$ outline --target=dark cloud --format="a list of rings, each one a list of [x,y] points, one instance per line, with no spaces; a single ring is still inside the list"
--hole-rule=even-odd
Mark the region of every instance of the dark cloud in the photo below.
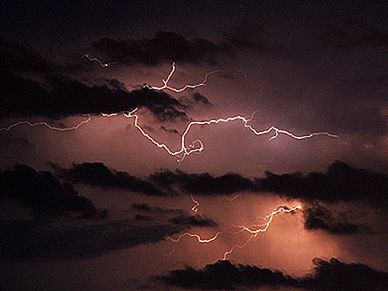
[[[155,219],[153,218],[152,217],[138,214],[134,216],[135,220],[140,221],[150,221]]]
[[[329,203],[346,202],[362,202],[381,209],[387,209],[388,205],[388,176],[376,173],[363,169],[359,169],[353,168],[343,162],[337,161],[328,166],[327,173],[310,173],[305,176],[299,173],[278,175],[267,171],[265,177],[256,179],[258,191],[263,191],[274,192],[290,198],[298,198],[306,201],[313,202],[320,201]]]
[[[244,265],[235,265],[228,261],[219,261],[214,264],[207,265],[202,269],[197,270],[191,267],[179,270],[174,270],[165,275],[153,279],[165,285],[179,287],[187,289],[230,289],[251,288],[258,288],[266,286],[277,287],[297,288],[317,290],[383,290],[388,283],[388,273],[375,270],[363,264],[348,264],[335,259],[331,259],[327,261],[317,258],[313,260],[314,266],[314,272],[304,277],[296,278],[286,275],[283,272],[254,266]]]
[[[216,177],[209,174],[210,173],[195,174],[191,174],[178,170],[174,171],[166,170],[161,172],[153,174],[149,177],[151,181],[160,186],[169,189],[174,185],[180,187],[182,190],[199,195],[228,194],[246,190],[252,190],[256,187],[255,183],[251,180],[234,173],[232,173]]]
[[[214,176],[208,173],[187,173],[180,170],[165,170],[152,174],[146,178],[140,179],[125,172],[121,172],[110,169],[101,163],[87,163],[75,165],[69,169],[63,169],[57,168],[58,175],[72,182],[79,182],[102,187],[110,187],[124,189],[150,195],[157,195],[161,196],[174,195],[184,192],[199,195],[226,195],[244,191],[250,191],[256,193],[275,193],[293,199],[301,199],[307,202],[316,203],[320,202],[332,204],[343,202],[360,202],[382,209],[388,209],[388,177],[383,174],[376,173],[363,169],[354,168],[343,162],[335,161],[328,168],[327,173],[312,172],[304,176],[300,173],[276,174],[267,171],[264,177],[252,179],[233,173],[218,176]],[[325,219],[330,219],[326,215]]]
[[[186,210],[182,209],[167,209],[158,207],[154,207],[149,205],[145,203],[133,203],[132,208],[138,211],[144,212],[150,215],[156,214],[160,216],[163,215],[168,215],[169,217],[168,222],[173,225],[187,228],[194,227],[215,227],[219,225],[213,220],[209,218],[198,215],[190,215]]]
[[[174,270],[163,276],[155,278],[166,285],[179,287],[187,289],[232,289],[240,287],[257,287],[269,285],[270,286],[290,286],[294,279],[286,276],[280,271],[273,271],[269,269],[263,269],[256,267],[244,265],[234,265],[228,261],[219,261],[214,264],[206,265],[203,269],[197,270],[190,267],[180,270]]]
[[[195,102],[199,103],[209,106],[213,104],[208,100],[208,98],[207,97],[199,93],[193,93],[192,96],[194,101],[197,101]]]
[[[179,131],[177,129],[173,128],[168,128],[162,125],[161,127],[160,125],[160,129],[168,133],[179,134]]]
[[[211,219],[202,217],[202,216],[197,215],[191,216],[185,215],[181,215],[170,219],[169,222],[175,225],[183,226],[188,227],[216,227],[218,224],[214,221]]]
[[[167,196],[169,193],[164,192],[156,187],[151,183],[131,175],[125,172],[121,172],[110,169],[102,163],[95,162],[95,163],[74,164],[72,168],[67,169],[63,169],[55,165],[57,175],[65,179],[74,183],[82,183],[105,188],[114,188],[142,193],[152,196]]]
[[[33,214],[38,217],[45,216],[59,216],[76,214],[81,218],[89,218],[104,217],[107,213],[96,209],[91,200],[79,195],[72,185],[67,183],[61,183],[52,173],[45,171],[39,172],[30,167],[23,165],[17,165],[12,169],[6,170],[0,172],[0,199],[8,199],[16,201],[31,209]]]
[[[144,193],[148,195],[157,195],[162,196],[178,194],[184,192],[199,195],[227,195],[242,191],[249,191],[257,193],[275,193],[293,199],[299,199],[313,203],[321,202],[330,204],[344,202],[360,202],[382,209],[388,209],[388,179],[386,175],[373,172],[363,169],[358,169],[340,161],[335,161],[328,168],[327,173],[312,172],[305,175],[299,173],[275,174],[267,171],[264,177],[252,179],[233,173],[218,176],[214,176],[208,173],[187,173],[180,170],[162,170],[142,179],[135,177],[125,172],[121,172],[110,169],[101,163],[87,163],[75,165],[69,169],[63,169],[57,168],[58,175],[72,182],[80,182],[103,187],[114,187]]]
[[[106,79],[99,83],[82,81],[65,73],[63,68],[45,60],[32,50],[19,45],[7,42],[0,38],[0,59],[2,63],[0,70],[2,77],[0,81],[0,89],[2,96],[0,103],[0,117],[27,116],[45,116],[51,118],[59,118],[73,115],[88,114],[112,113],[132,110],[138,107],[143,107],[148,109],[161,121],[179,119],[187,120],[187,116],[184,111],[187,107],[175,98],[164,92],[143,88],[128,91],[120,81]]]
[[[188,214],[186,210],[182,209],[171,209],[158,207],[152,206],[146,203],[132,203],[132,208],[138,211],[147,213],[149,215],[153,215],[155,214],[159,216],[166,215],[175,215],[179,215],[176,217],[184,217],[188,216]]]
[[[102,163],[97,162],[93,163],[74,164],[71,168],[66,169],[54,164],[52,164],[58,176],[74,183],[83,183],[96,186],[122,189],[146,194],[154,196],[165,196],[179,194],[176,187],[183,191],[200,195],[212,195],[231,194],[240,191],[251,190],[255,191],[257,186],[254,181],[234,173],[218,176],[213,176],[208,173],[195,174],[191,174],[178,170],[174,171],[166,170],[152,174],[148,177],[143,179],[133,176],[126,172],[122,172],[111,169]]]
[[[318,258],[313,259],[314,271],[312,274],[299,279],[301,288],[320,290],[381,290],[385,289],[388,283],[388,273],[373,269],[368,266],[363,264],[351,263],[348,264],[333,258],[328,261]]]
[[[166,224],[157,224],[159,223],[137,225],[132,222],[124,221],[111,221],[102,223],[85,225],[62,225],[58,226],[41,224],[41,223],[21,221],[11,222],[0,222],[0,247],[1,249],[0,260],[53,261],[67,259],[75,259],[101,255],[115,250],[126,249],[140,245],[162,241],[166,237],[179,232],[182,228]]]
[[[219,42],[213,41],[198,37],[189,38],[175,32],[158,31],[154,37],[141,39],[116,39],[105,37],[92,43],[91,47],[98,53],[103,55],[104,59],[108,59],[111,61],[129,65],[140,64],[150,66],[154,66],[166,61],[171,62],[187,63],[196,64],[200,63],[217,64],[222,57],[235,58],[241,50],[248,49],[252,49],[271,50],[264,42],[257,44],[257,35],[244,30],[246,27],[235,26],[230,32],[226,34],[224,39]]]
[[[329,210],[324,207],[320,205],[315,206],[310,208],[304,209],[305,221],[304,225],[306,229],[311,230],[321,230],[334,235],[348,234],[363,233],[367,230],[366,227],[356,224],[341,220],[339,221],[333,216]]]
[[[132,203],[132,208],[134,208],[136,210],[148,212],[159,212],[163,211],[163,209],[159,207],[153,207],[145,203],[134,203],[133,205]]]
[[[182,104],[175,98],[164,92],[144,88],[128,91],[119,84],[121,83],[116,80],[106,80],[105,84],[95,85],[90,85],[78,80],[65,75],[54,75],[49,78],[47,84],[43,84],[34,80],[12,74],[5,74],[0,83],[0,88],[3,93],[3,97],[0,102],[1,111],[0,117],[17,116],[44,116],[52,118],[59,118],[74,115],[89,114],[111,113],[134,110],[137,107],[144,107],[151,111],[160,121],[180,119],[186,120],[187,116],[184,110],[186,106]]]

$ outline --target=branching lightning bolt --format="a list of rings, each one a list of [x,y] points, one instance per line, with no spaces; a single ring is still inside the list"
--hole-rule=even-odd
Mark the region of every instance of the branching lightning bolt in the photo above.
[[[193,196],[192,194],[191,196],[191,200],[192,200],[194,204],[192,208],[191,209],[194,214],[196,214],[198,212],[198,208],[200,204]]]
[[[86,58],[90,61],[92,62],[96,62],[103,68],[109,67],[110,65],[115,64],[114,62],[106,63],[105,63],[98,58],[94,57],[92,57],[88,54],[84,54],[82,57]]]
[[[258,225],[257,224],[248,226],[242,225],[236,226],[232,226],[232,228],[240,229],[236,232],[231,232],[234,234],[238,234],[243,232],[247,232],[251,235],[244,243],[240,244],[236,244],[232,246],[229,250],[225,252],[222,259],[226,260],[229,255],[233,253],[236,248],[243,249],[250,241],[258,236],[258,234],[266,232],[269,228],[275,216],[281,213],[293,213],[297,211],[302,209],[302,205],[297,205],[291,208],[284,206],[279,207],[264,217],[266,221],[264,224]],[[198,243],[204,244],[208,244],[214,242],[220,235],[225,233],[229,229],[217,232],[212,237],[208,238],[202,238],[199,234],[195,233],[187,232],[181,234],[176,238],[168,237],[165,239],[174,243],[179,243],[183,238],[188,237],[195,238]]]
[[[223,260],[226,260],[229,255],[233,253],[233,251],[237,248],[241,249],[245,247],[251,240],[257,237],[259,233],[261,233],[266,232],[269,228],[273,220],[274,216],[280,213],[293,213],[297,211],[302,209],[302,205],[295,205],[297,206],[291,208],[284,206],[279,207],[275,210],[273,211],[269,214],[264,217],[268,221],[264,224],[260,225],[252,225],[248,227],[243,225],[239,226],[234,226],[241,229],[241,233],[243,231],[245,231],[252,235],[242,244],[241,245],[237,244],[233,245],[230,250],[229,250],[224,253]]]
[[[228,123],[234,121],[241,121],[244,127],[249,129],[254,134],[258,136],[268,134],[274,131],[274,135],[269,140],[276,139],[281,133],[294,139],[301,140],[310,138],[322,135],[330,137],[337,138],[337,135],[326,132],[317,132],[299,136],[289,131],[272,126],[265,130],[259,131],[252,127],[249,123],[253,118],[247,118],[239,115],[225,118],[212,119],[201,121],[193,121],[188,124],[181,137],[181,145],[179,149],[175,151],[169,148],[166,144],[159,142],[146,132],[144,130],[139,124],[139,116],[135,114],[137,108],[134,110],[129,112],[123,113],[125,117],[134,118],[134,126],[139,130],[142,135],[159,148],[164,149],[169,155],[178,157],[178,161],[182,161],[191,154],[197,152],[202,152],[204,149],[204,143],[200,140],[194,140],[191,144],[186,146],[186,138],[192,127],[196,125],[211,125],[223,123]]]
[[[162,149],[170,155],[176,158],[180,162],[193,153],[201,153],[204,149],[204,143],[200,140],[194,140],[191,144],[187,144],[186,138],[194,126],[204,126],[221,124],[233,122],[239,122],[252,133],[257,136],[272,134],[274,135],[268,139],[273,140],[279,137],[279,135],[284,135],[297,140],[302,140],[311,138],[317,136],[325,136],[333,138],[338,138],[336,134],[325,132],[315,132],[304,135],[297,135],[289,131],[272,126],[263,130],[257,130],[249,123],[253,120],[253,115],[249,118],[239,115],[227,117],[222,117],[213,119],[189,122],[180,138],[180,147],[175,150],[172,149],[164,143],[158,141],[143,129],[139,122],[139,117],[136,113],[138,108],[131,111],[112,113],[99,113],[103,117],[108,117],[123,116],[134,120],[133,125],[144,137],[157,147]],[[275,216],[281,213],[293,213],[303,208],[300,204],[291,208],[284,206],[279,207],[264,217],[265,223],[260,225],[256,224],[248,226],[243,225],[235,226],[231,226],[224,230],[216,232],[213,236],[206,238],[202,238],[199,234],[187,232],[180,234],[177,238],[167,237],[166,239],[174,243],[179,243],[183,238],[188,237],[195,238],[199,244],[207,244],[216,241],[219,237],[227,232],[237,234],[245,232],[250,235],[248,239],[241,244],[236,244],[224,253],[223,258],[225,260],[233,253],[236,248],[240,249],[244,248],[247,244],[261,233],[267,232]],[[175,61],[166,79],[162,80],[163,86],[156,86],[144,85],[149,89],[161,91],[162,90],[169,90],[178,93],[180,93],[186,90],[205,86],[210,75],[220,72],[220,70],[214,71],[206,74],[201,82],[194,84],[188,84],[180,88],[170,86],[169,83],[176,70]],[[32,127],[42,126],[54,131],[64,132],[77,130],[83,125],[91,121],[91,114],[85,114],[86,119],[71,127],[59,127],[51,125],[47,122],[43,121],[39,122],[21,121],[17,122],[6,127],[0,128],[0,132],[5,131],[9,131],[18,126],[25,125]],[[112,63],[104,63],[99,59],[85,54],[84,57],[91,61],[96,62],[103,68],[109,67]],[[199,203],[192,195],[191,198],[194,204],[191,210],[195,215],[198,211]],[[226,197],[227,201],[232,201],[238,198],[242,194],[239,194],[231,198]],[[231,232],[231,228],[239,230],[236,232]]]
[[[159,142],[143,129],[139,124],[139,116],[136,114],[137,108],[129,112],[107,113],[99,113],[104,117],[113,117],[121,114],[125,117],[134,119],[134,125],[142,135],[146,138],[153,144],[159,148],[164,149],[168,154],[177,158],[178,162],[182,161],[188,156],[193,153],[201,153],[204,149],[204,143],[200,140],[195,140],[190,144],[186,146],[186,138],[193,126],[213,125],[238,121],[242,122],[243,126],[248,129],[254,134],[258,136],[273,133],[274,135],[268,139],[270,140],[276,139],[281,134],[286,135],[294,139],[301,140],[310,138],[322,135],[330,137],[337,138],[337,135],[326,132],[316,132],[299,136],[289,131],[272,126],[266,129],[258,131],[248,123],[253,120],[253,115],[249,118],[238,115],[230,117],[223,117],[214,119],[199,121],[192,121],[188,124],[181,137],[180,146],[177,150],[173,150],[164,143]],[[65,131],[77,130],[82,125],[89,122],[91,119],[90,114],[87,114],[87,119],[72,127],[66,127],[62,128],[53,126],[46,122],[41,122],[33,123],[29,121],[21,121],[0,129],[0,131],[8,131],[20,125],[27,125],[31,127],[40,126],[44,126],[51,130],[60,131],[64,132]],[[181,88],[175,88],[168,85],[168,84],[176,69],[175,63],[172,63],[172,68],[166,80],[162,80],[164,85],[160,87],[145,85],[149,88],[155,90],[163,90],[167,89],[176,92],[181,92],[185,90],[205,86],[209,75],[219,72],[220,71],[214,71],[206,74],[202,82],[192,85],[186,85]],[[101,66],[106,67],[110,65],[109,63],[104,63],[99,59],[90,57],[87,53],[83,56],[89,59],[89,60],[98,62]]]
[[[188,89],[194,89],[200,87],[206,86],[207,80],[210,75],[221,72],[221,70],[218,70],[207,73],[204,77],[202,81],[196,84],[187,84],[180,88],[171,87],[169,84],[170,80],[173,76],[175,72],[176,68],[175,61],[174,63],[173,61],[171,70],[169,74],[166,79],[167,80],[162,79],[163,85],[164,86],[156,86],[144,85],[146,88],[159,91],[164,90],[169,90],[178,93],[180,93]]]

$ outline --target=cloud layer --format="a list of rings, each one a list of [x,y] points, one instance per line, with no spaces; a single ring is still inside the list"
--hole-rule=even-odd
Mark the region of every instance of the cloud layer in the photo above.
[[[0,81],[0,89],[2,96],[0,103],[1,110],[0,117],[31,116],[43,116],[51,118],[59,118],[73,115],[110,113],[133,110],[137,107],[143,107],[148,109],[161,121],[179,119],[188,119],[184,110],[188,107],[167,93],[144,88],[128,91],[122,83],[115,79],[106,79],[98,83],[81,80],[66,73],[65,69],[45,59],[31,49],[0,39],[0,59],[2,63],[0,70],[2,77]]]
[[[78,192],[74,189],[72,185],[68,183],[63,183],[59,180],[50,172],[39,172],[30,167],[22,165],[18,165],[11,169],[0,172],[0,199],[7,199],[16,201],[20,203],[24,206],[31,209],[33,214],[38,217],[45,216],[59,216],[70,215],[75,213],[81,218],[88,218],[105,217],[105,211],[99,211],[88,198],[80,196]]]
[[[150,66],[156,66],[163,62],[174,62],[196,64],[200,63],[217,64],[222,57],[235,58],[241,50],[251,49],[255,49],[263,51],[270,51],[271,47],[256,39],[257,35],[250,33],[254,30],[262,35],[264,34],[254,25],[249,24],[233,27],[225,36],[221,41],[217,42],[198,37],[186,37],[176,32],[162,31],[157,32],[154,37],[141,39],[116,39],[105,37],[92,43],[91,47],[98,53],[103,55],[104,58],[117,63],[130,65],[139,64]]]
[[[383,290],[388,283],[388,273],[375,270],[363,264],[345,263],[333,258],[328,261],[316,258],[313,261],[315,271],[308,275],[302,277],[296,278],[289,276],[280,271],[246,265],[235,265],[228,261],[219,261],[213,264],[208,265],[203,268],[198,270],[188,266],[184,269],[171,271],[167,274],[153,279],[165,285],[179,287],[186,289],[225,289],[256,288],[267,286],[275,288],[280,287],[297,288],[317,290]]]

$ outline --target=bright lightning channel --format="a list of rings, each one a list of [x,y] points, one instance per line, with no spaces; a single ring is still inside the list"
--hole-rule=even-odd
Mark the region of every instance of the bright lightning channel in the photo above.
[[[194,204],[192,208],[191,207],[191,211],[195,214],[197,214],[199,205],[200,205],[199,201],[196,200],[193,196],[194,195],[191,195],[191,199]]]
[[[196,140],[186,147],[186,137],[190,131],[190,129],[194,126],[212,125],[222,123],[227,123],[235,121],[241,121],[244,127],[249,129],[254,134],[258,136],[268,134],[272,132],[275,134],[269,140],[276,139],[281,134],[286,135],[294,139],[299,140],[308,139],[313,137],[322,135],[334,138],[338,138],[337,135],[326,132],[316,132],[299,136],[289,131],[272,126],[267,129],[259,131],[252,127],[249,123],[253,118],[247,118],[239,115],[225,118],[220,118],[201,121],[193,121],[188,124],[181,137],[181,145],[179,149],[175,151],[169,148],[166,144],[159,142],[146,132],[144,130],[139,124],[139,116],[135,114],[137,107],[135,110],[128,112],[124,112],[123,115],[128,118],[134,118],[134,125],[144,137],[145,137],[152,143],[158,147],[164,149],[169,154],[178,158],[178,162],[182,161],[191,154],[197,152],[202,152],[204,149],[204,143],[200,140]]]
[[[180,93],[188,89],[194,89],[200,87],[206,86],[207,80],[210,75],[215,74],[221,72],[221,70],[218,70],[207,73],[204,77],[202,81],[196,84],[187,84],[184,86],[180,88],[171,87],[169,84],[170,80],[173,76],[176,70],[176,65],[173,61],[171,70],[169,74],[166,79],[167,80],[162,79],[163,85],[161,86],[156,86],[144,85],[146,88],[159,91],[164,90],[169,90],[178,93]]]
[[[233,228],[237,228],[240,230],[233,234],[238,234],[244,232],[248,232],[251,236],[242,244],[237,244],[233,245],[230,249],[223,254],[223,260],[226,260],[234,251],[237,248],[241,249],[245,247],[250,241],[258,236],[258,234],[266,232],[269,228],[275,216],[281,213],[294,213],[297,211],[302,209],[302,205],[297,205],[291,208],[284,206],[279,207],[264,217],[266,221],[263,225],[255,225],[247,226],[243,225],[237,226],[232,226]],[[204,244],[208,244],[213,242],[218,239],[220,235],[225,233],[228,230],[225,230],[214,233],[216,234],[209,238],[202,238],[199,234],[188,232],[182,233],[177,238],[169,237],[165,239],[174,243],[179,243],[184,237],[188,237],[195,238],[198,243]]]
[[[134,125],[142,135],[146,138],[153,144],[159,148],[163,149],[170,155],[176,157],[178,162],[182,161],[188,156],[193,153],[201,153],[204,149],[204,143],[200,140],[196,140],[186,146],[186,138],[193,126],[213,125],[223,123],[227,123],[235,121],[239,121],[254,134],[258,136],[273,133],[274,135],[268,139],[270,140],[276,139],[281,134],[286,135],[297,140],[301,140],[310,138],[321,135],[336,138],[339,136],[326,132],[316,132],[299,136],[289,131],[272,126],[267,129],[259,131],[252,127],[249,123],[254,117],[247,118],[240,115],[229,117],[223,117],[214,119],[199,121],[192,121],[187,126],[181,137],[180,144],[180,148],[176,150],[172,149],[165,144],[158,141],[143,129],[139,124],[139,116],[135,112],[139,109],[137,108],[129,112],[107,113],[99,113],[104,117],[114,117],[122,114],[125,118],[134,118]],[[0,128],[0,131],[8,131],[20,125],[28,125],[29,127],[44,126],[51,130],[65,132],[79,129],[80,126],[87,123],[91,120],[90,114],[87,114],[87,119],[72,127],[55,127],[46,122],[41,122],[33,123],[29,121],[20,121],[9,126],[8,127]],[[145,85],[149,88],[155,90],[163,90],[167,89],[176,92],[181,92],[185,90],[205,86],[209,75],[219,72],[220,71],[214,71],[206,74],[203,81],[197,84],[191,85],[186,85],[181,88],[170,87],[168,84],[176,69],[175,62],[172,64],[172,68],[166,80],[162,80],[164,85],[160,87]],[[90,60],[98,62],[101,66],[106,67],[110,65],[109,63],[104,63],[99,59],[90,57],[88,54],[83,55]]]
[[[102,61],[98,58],[94,57],[92,57],[88,54],[84,54],[82,57],[86,58],[90,61],[92,62],[96,62],[98,63],[100,67],[105,68],[109,67],[111,65],[116,63],[110,62],[111,63],[106,63]]]
[[[27,125],[30,127],[43,126],[51,130],[63,132],[76,130],[80,128],[83,125],[91,121],[91,119],[90,115],[84,115],[88,118],[71,127],[59,127],[53,126],[48,123],[44,121],[34,123],[29,121],[20,121],[13,124],[7,127],[0,128],[0,132],[3,131],[9,131],[15,127],[22,125]]]

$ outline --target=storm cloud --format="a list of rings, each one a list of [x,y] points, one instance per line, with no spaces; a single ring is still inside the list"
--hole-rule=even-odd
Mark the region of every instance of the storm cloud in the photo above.
[[[281,271],[247,265],[235,265],[228,261],[219,261],[213,264],[206,265],[203,269],[198,270],[191,267],[171,271],[165,275],[153,278],[157,281],[165,285],[179,287],[186,289],[228,289],[251,288],[257,288],[266,286],[275,287],[282,287],[318,290],[383,290],[388,282],[388,273],[375,270],[363,264],[345,263],[333,258],[327,261],[317,258],[313,259],[314,269],[312,273],[302,277],[296,278],[286,275]]]
[[[328,203],[349,202],[360,202],[368,204],[370,206],[382,209],[387,209],[388,205],[388,178],[386,175],[373,172],[363,169],[353,168],[345,163],[337,160],[328,167],[327,173],[321,173],[313,172],[304,176],[300,173],[286,174],[277,175],[267,171],[265,177],[256,179],[259,191],[265,191],[277,193],[289,198],[295,198],[310,202],[315,202],[320,201]]]
[[[181,119],[186,121],[187,117],[185,111],[187,106],[165,92],[157,91],[146,88],[135,89],[131,91],[127,90],[121,81],[114,79],[105,79],[99,82],[87,81],[79,79],[66,73],[64,68],[42,57],[33,50],[4,40],[0,37],[0,60],[2,60],[0,87],[2,94],[0,102],[0,117],[35,116],[44,116],[50,118],[59,118],[76,115],[87,114],[113,113],[132,110],[138,107],[144,107],[153,113],[155,117],[161,121]]]
[[[2,250],[0,256],[0,260],[54,261],[68,259],[77,259],[97,256],[108,253],[115,250],[128,249],[140,245],[159,242],[165,238],[178,232],[183,228],[171,225],[155,223],[138,225],[132,222],[124,221],[109,221],[101,223],[82,225],[48,225],[31,221],[0,221],[0,246]]]
[[[305,229],[310,230],[321,230],[334,235],[348,234],[365,233],[368,229],[364,226],[360,225],[348,222],[349,221],[339,219],[334,217],[332,213],[326,208],[320,205],[317,205],[310,208],[304,209],[305,221],[304,225]]]
[[[137,177],[131,175],[125,172],[116,171],[109,168],[102,163],[95,162],[95,163],[74,164],[72,168],[64,169],[54,165],[57,175],[68,181],[75,183],[82,183],[105,188],[113,188],[142,193],[151,196],[168,196],[168,194],[149,182]]]
[[[172,62],[196,64],[200,63],[217,64],[223,57],[236,58],[241,50],[253,49],[265,52],[273,50],[271,46],[262,39],[258,40],[257,36],[264,36],[264,33],[253,24],[246,24],[244,25],[237,25],[227,32],[222,40],[218,42],[199,37],[187,37],[179,33],[167,31],[159,31],[152,37],[140,39],[117,39],[105,37],[93,42],[91,46],[97,53],[102,54],[104,58],[114,62],[130,65],[139,64],[150,66],[155,66],[167,61]],[[258,34],[251,34],[254,29]]]
[[[31,209],[35,217],[50,216],[68,216],[75,212],[79,218],[89,218],[104,217],[106,213],[97,209],[89,199],[80,195],[70,183],[63,183],[51,173],[46,171],[39,172],[29,166],[21,165],[17,165],[11,169],[0,171],[0,199],[7,199],[21,203],[24,206]]]

